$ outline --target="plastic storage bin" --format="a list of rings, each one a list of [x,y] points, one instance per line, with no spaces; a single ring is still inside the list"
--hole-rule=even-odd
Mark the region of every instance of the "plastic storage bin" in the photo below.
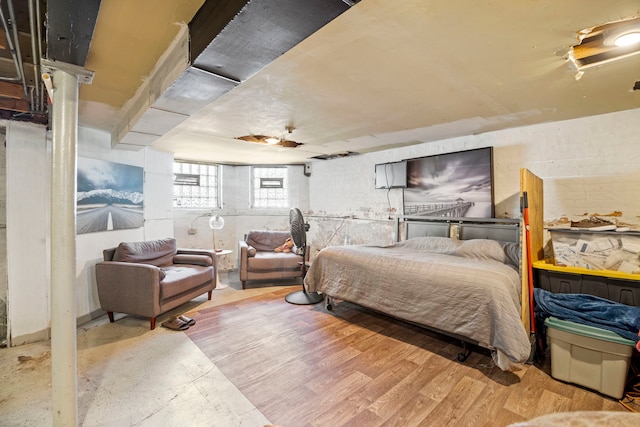
[[[591,270],[612,271],[640,275],[640,232],[628,232],[602,231],[592,232],[567,229],[547,229],[550,233],[554,256],[554,265],[559,266],[577,267]]]
[[[550,345],[552,377],[559,380],[581,385],[617,399],[622,399],[631,356],[635,347],[635,342],[624,338],[613,332],[602,329],[549,317],[544,321],[547,328],[547,337]]]
[[[611,271],[597,271],[574,267],[561,267],[545,261],[533,262],[534,278],[536,286],[553,293],[576,293],[593,295],[631,306],[640,306],[640,275]]]

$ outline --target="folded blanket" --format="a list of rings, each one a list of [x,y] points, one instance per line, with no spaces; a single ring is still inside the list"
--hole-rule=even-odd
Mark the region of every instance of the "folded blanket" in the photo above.
[[[555,294],[539,288],[534,288],[535,311],[536,319],[542,321],[550,316],[565,320],[596,327],[614,332],[623,337],[638,343],[640,339],[639,333],[640,327],[640,307],[630,306],[587,294],[567,294],[563,293]]]

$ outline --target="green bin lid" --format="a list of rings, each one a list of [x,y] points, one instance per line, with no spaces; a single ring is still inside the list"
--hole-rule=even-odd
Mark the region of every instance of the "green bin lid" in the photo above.
[[[612,331],[564,320],[561,320],[554,317],[548,317],[544,322],[547,327],[549,327],[567,332],[606,341],[632,346],[635,346],[636,342],[625,338]]]

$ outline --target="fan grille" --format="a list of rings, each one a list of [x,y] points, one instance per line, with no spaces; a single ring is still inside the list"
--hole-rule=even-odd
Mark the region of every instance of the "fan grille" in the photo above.
[[[297,247],[302,249],[306,248],[306,231],[303,217],[301,211],[297,208],[292,208],[289,213],[290,231],[294,242]]]

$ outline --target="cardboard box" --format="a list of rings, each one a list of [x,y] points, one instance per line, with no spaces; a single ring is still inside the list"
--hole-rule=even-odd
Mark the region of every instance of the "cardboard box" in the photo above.
[[[547,328],[547,337],[550,344],[552,377],[559,380],[576,384],[589,388],[614,398],[619,399],[623,397],[631,356],[635,348],[635,342],[624,338],[613,332],[602,329],[549,317],[544,321]]]

